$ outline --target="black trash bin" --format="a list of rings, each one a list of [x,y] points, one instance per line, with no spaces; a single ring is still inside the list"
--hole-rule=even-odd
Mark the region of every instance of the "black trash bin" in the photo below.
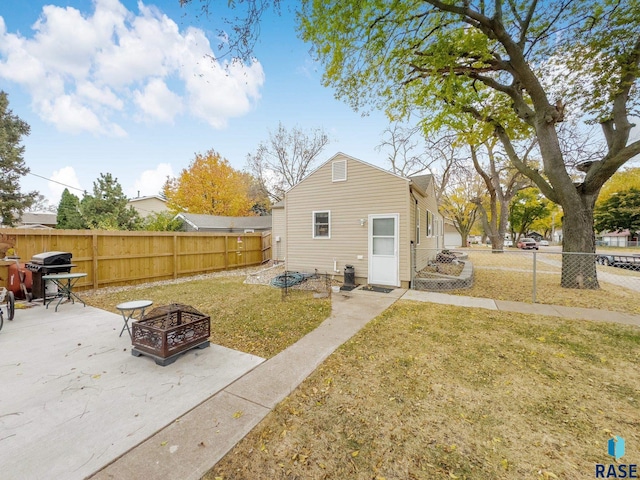
[[[30,262],[26,263],[24,266],[32,272],[32,296],[34,299],[39,298],[45,298],[45,286],[41,276],[50,274],[61,273],[70,273],[71,268],[76,265],[71,264],[72,253],[67,252],[52,251],[37,254],[32,257]]]
[[[355,281],[355,270],[353,266],[351,265],[345,265],[344,272],[344,280],[343,285],[346,287],[354,287],[356,286]]]

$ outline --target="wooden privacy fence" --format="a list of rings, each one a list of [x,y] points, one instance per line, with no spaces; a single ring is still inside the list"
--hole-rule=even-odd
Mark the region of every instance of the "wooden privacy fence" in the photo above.
[[[73,272],[84,272],[89,275],[76,287],[86,289],[135,284],[172,279],[261,264],[271,259],[271,232],[261,233],[174,232],[146,232],[74,230],[0,229],[0,242],[13,246],[22,263],[28,263],[34,254],[52,251],[72,252]]]

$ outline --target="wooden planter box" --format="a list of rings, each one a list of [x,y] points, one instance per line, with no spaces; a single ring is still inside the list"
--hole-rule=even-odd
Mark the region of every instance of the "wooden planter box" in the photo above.
[[[131,353],[135,356],[145,355],[154,358],[156,364],[164,366],[173,363],[180,354],[193,348],[205,348],[209,346],[210,326],[210,317],[189,306],[181,304],[170,304],[170,305],[158,307],[149,312],[141,319],[132,323],[132,339],[133,347]]]

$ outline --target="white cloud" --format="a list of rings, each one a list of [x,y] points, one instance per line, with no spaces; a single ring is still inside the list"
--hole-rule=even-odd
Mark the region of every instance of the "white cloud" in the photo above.
[[[193,115],[201,118],[215,128],[221,128],[225,126],[228,118],[239,116],[248,112],[252,106],[252,102],[260,98],[259,89],[264,84],[265,76],[261,64],[257,61],[248,66],[240,61],[224,62],[219,62],[212,55],[209,42],[200,29],[189,28],[185,34],[183,43],[174,45],[173,56],[181,60],[179,71],[180,76],[184,82],[189,110]]]
[[[131,199],[139,196],[148,196],[157,195],[161,192],[162,188],[168,177],[174,177],[173,169],[169,163],[161,163],[153,170],[145,170],[134,183],[133,188],[127,190],[127,194]]]
[[[45,100],[39,103],[40,114],[43,119],[57,125],[60,130],[72,133],[77,133],[84,130],[95,131],[99,131],[101,127],[101,122],[97,115],[89,108],[78,101],[77,97],[68,95],[62,95],[51,100]]]
[[[48,195],[49,203],[53,205],[58,205],[62,194],[65,188],[69,188],[70,193],[82,198],[81,186],[75,171],[74,167],[67,166],[53,172],[50,178],[52,181],[48,182],[48,184],[50,195]]]
[[[64,8],[50,5],[43,7],[40,18],[33,24],[31,36],[8,32],[4,20],[0,16],[0,77],[18,83],[28,91],[32,99],[32,106],[42,119],[55,125],[59,130],[69,132],[92,132],[97,134],[123,136],[125,132],[120,124],[130,118],[147,121],[171,122],[176,116],[185,112],[206,121],[215,128],[224,126],[228,118],[246,114],[257,99],[265,78],[260,64],[222,63],[215,59],[208,40],[202,30],[193,27],[181,32],[177,24],[158,9],[138,2],[138,14],[131,13],[117,0],[95,0],[93,13],[84,13],[72,7]]]
[[[124,107],[124,102],[108,87],[100,88],[94,84],[89,82],[79,82],[77,86],[77,92],[78,96],[95,105],[102,105],[117,110],[122,110]]]
[[[173,118],[183,110],[182,101],[180,97],[169,89],[163,80],[154,77],[145,87],[143,91],[134,91],[134,100],[140,111],[144,113],[146,119],[162,122],[172,122]]]

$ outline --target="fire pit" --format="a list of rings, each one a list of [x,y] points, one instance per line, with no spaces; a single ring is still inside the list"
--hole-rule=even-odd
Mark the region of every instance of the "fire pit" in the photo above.
[[[132,342],[134,347],[131,352],[134,356],[146,355],[152,357],[158,365],[166,366],[174,362],[181,353],[193,348],[205,348],[209,346],[210,326],[210,317],[189,306],[181,304],[170,304],[170,305],[158,307],[149,312],[141,319],[132,323]]]

